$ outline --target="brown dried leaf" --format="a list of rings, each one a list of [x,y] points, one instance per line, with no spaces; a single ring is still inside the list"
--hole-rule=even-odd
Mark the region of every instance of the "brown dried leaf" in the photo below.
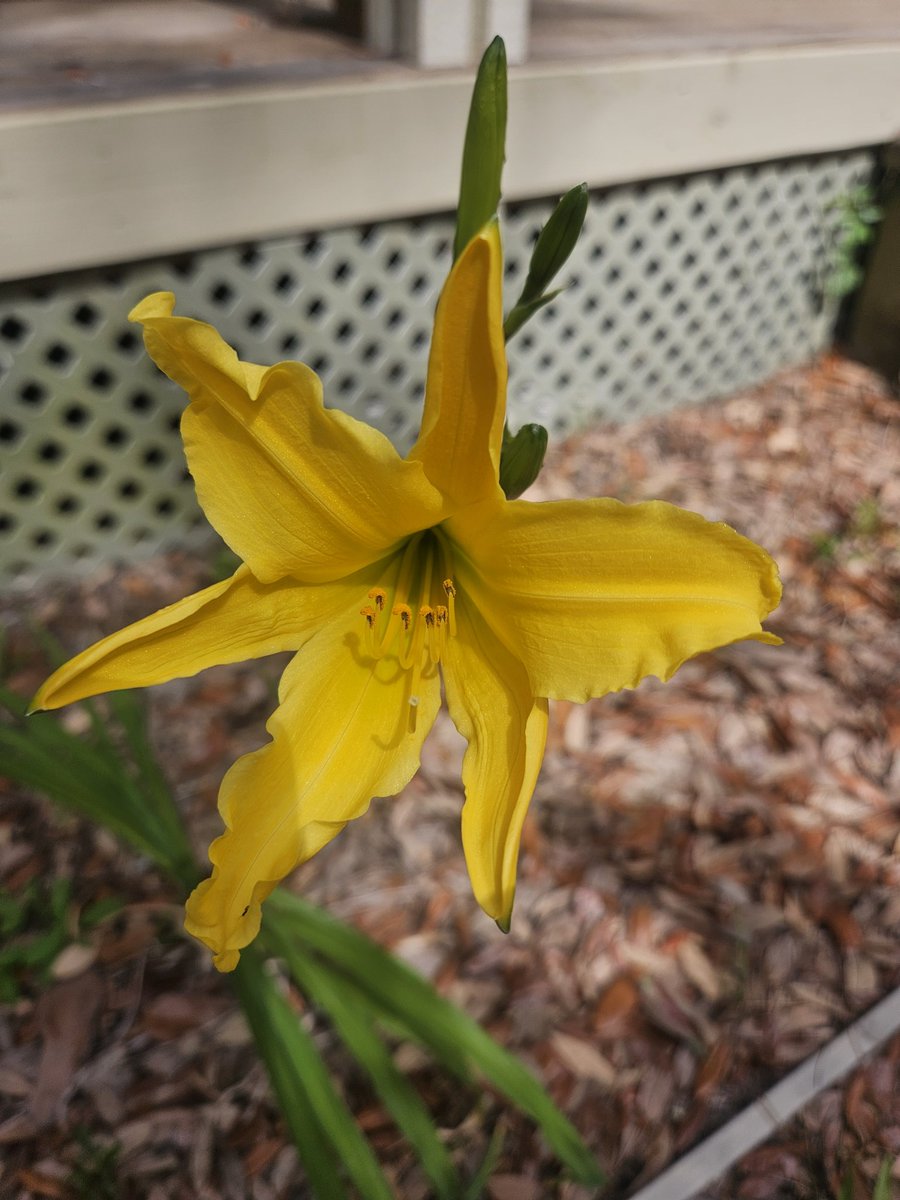
[[[70,1194],[63,1181],[38,1171],[27,1168],[22,1168],[17,1172],[16,1181],[35,1196],[52,1200],[67,1200]]]
[[[825,921],[839,944],[845,949],[857,949],[862,945],[863,937],[863,932],[859,924],[850,912],[840,908],[834,908],[825,915]]]
[[[658,1126],[669,1109],[675,1091],[675,1082],[672,1072],[668,1067],[651,1064],[645,1068],[637,1090],[636,1102],[651,1126]]]
[[[99,975],[92,971],[78,977],[58,983],[42,995],[36,1006],[36,1014],[43,1042],[42,1053],[37,1081],[30,1105],[32,1116],[39,1127],[48,1124],[61,1110],[63,1099],[75,1072],[85,1055],[93,1037],[95,1022],[103,1004],[104,990]]]
[[[697,942],[692,939],[685,939],[676,948],[676,956],[683,971],[692,984],[710,1001],[718,1000],[720,993],[719,978],[713,965]]]
[[[640,1003],[640,994],[634,981],[629,976],[620,976],[605,990],[598,1003],[594,1015],[594,1026],[598,1033],[605,1038],[618,1037],[627,1030]]]
[[[487,1189],[490,1200],[543,1200],[543,1187],[535,1180],[527,1176],[507,1173],[499,1173],[492,1176],[488,1182]]]
[[[558,1057],[571,1072],[581,1078],[589,1079],[608,1089],[614,1088],[617,1081],[617,1071],[613,1064],[588,1042],[558,1031],[551,1037],[551,1044]]]
[[[734,1048],[730,1043],[723,1040],[715,1043],[703,1063],[697,1076],[695,1090],[698,1098],[705,1099],[718,1090],[728,1073],[734,1058]]]

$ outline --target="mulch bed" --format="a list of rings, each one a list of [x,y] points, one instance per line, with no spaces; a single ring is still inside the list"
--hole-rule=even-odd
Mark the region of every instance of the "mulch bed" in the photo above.
[[[770,624],[786,645],[740,644],[690,662],[668,686],[655,682],[584,705],[555,704],[548,753],[525,834],[512,932],[502,936],[471,899],[458,841],[461,742],[445,719],[431,736],[420,773],[399,798],[379,803],[294,878],[303,894],[358,925],[421,971],[535,1069],[612,1174],[608,1198],[627,1196],[900,983],[900,408],[873,375],[832,356],[725,402],[584,433],[553,451],[534,498],[610,494],[626,500],[659,497],[726,521],[767,547],[781,564],[786,599]],[[298,1200],[309,1193],[226,985],[201,950],[177,937],[178,912],[158,878],[109,837],[0,782],[0,886],[16,894],[32,880],[71,879],[73,907],[113,894],[127,906],[57,967],[58,982],[40,988],[24,979],[20,997],[0,1011],[0,1197],[75,1197],[70,1174],[114,1145],[119,1194],[140,1200]],[[868,1200],[883,1156],[900,1154],[900,1043],[898,1039],[840,1087],[829,1090],[709,1194],[710,1200],[781,1200],[833,1196],[849,1174],[855,1200]],[[213,670],[152,692],[151,727],[168,774],[201,845],[216,830],[215,791],[227,763],[262,742],[282,659]],[[29,623],[45,624],[72,650],[209,581],[209,563],[172,556],[5,603],[12,685],[29,694],[45,671]],[[426,1097],[462,1166],[474,1171],[498,1120],[505,1128],[504,1149],[489,1191],[492,1200],[579,1199],[589,1194],[565,1182],[531,1127],[492,1096],[465,1095],[408,1046],[397,1059]],[[429,1192],[402,1140],[323,1022],[306,1015],[402,1200],[425,1200]],[[61,718],[78,727],[77,708]]]

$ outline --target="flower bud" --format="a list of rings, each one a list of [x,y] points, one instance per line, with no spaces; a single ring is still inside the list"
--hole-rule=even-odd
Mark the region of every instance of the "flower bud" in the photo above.
[[[457,219],[454,243],[454,259],[458,258],[465,246],[497,212],[501,191],[501,175],[504,162],[507,113],[507,67],[505,46],[501,37],[495,37],[486,50],[480,63],[473,90],[464,144]]]
[[[536,479],[540,471],[548,445],[548,434],[546,429],[538,424],[525,424],[513,435],[504,429],[499,475],[500,486],[509,500],[518,498]]]
[[[586,182],[574,187],[563,196],[541,231],[534,248],[527,277],[518,304],[526,304],[542,296],[573,250],[583,227],[588,205],[588,191]]]
[[[587,184],[583,183],[573,188],[563,196],[540,233],[534,248],[522,293],[504,322],[504,332],[507,342],[538,311],[556,297],[561,289],[551,292],[546,290],[573,250],[582,229],[588,206]]]

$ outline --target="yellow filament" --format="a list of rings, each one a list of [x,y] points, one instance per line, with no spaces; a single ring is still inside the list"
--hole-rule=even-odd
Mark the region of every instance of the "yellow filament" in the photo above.
[[[456,591],[452,579],[446,578],[443,582],[443,589],[447,597],[449,620],[449,631],[451,637],[456,635],[455,601]]]
[[[419,693],[423,664],[428,616],[434,617],[429,606],[422,606],[419,610],[419,618],[415,623],[412,639],[405,652],[401,652],[400,663],[405,670],[412,669],[409,698],[410,714],[410,730],[415,731],[417,711],[420,700]]]
[[[366,606],[360,610],[366,621],[366,630],[365,634],[366,644],[366,650],[369,655],[374,655],[375,647],[375,638],[374,634],[376,618],[375,610],[370,606]]]
[[[434,626],[430,633],[429,650],[432,662],[436,663],[441,660],[445,646],[448,620],[448,611],[445,605],[437,605],[434,609]]]
[[[412,613],[407,605],[395,604],[380,641],[376,643],[372,652],[374,657],[379,659],[385,656],[392,645],[402,621],[404,630],[408,632]],[[395,596],[404,596],[408,594],[416,561],[417,551],[422,538],[420,534],[409,540],[404,550],[395,590]],[[380,613],[383,609],[387,595],[384,589],[376,587],[368,593]]]
[[[440,632],[437,625],[437,610],[428,608],[424,615],[426,643],[429,659],[432,664],[439,663],[441,656],[441,644],[439,638]]]
[[[418,558],[422,535],[409,539],[404,551],[393,592],[394,602],[387,617],[384,610],[388,607],[388,591],[381,587],[374,587],[367,593],[369,602],[360,611],[366,622],[365,647],[367,655],[379,660],[389,652],[395,652],[400,669],[411,672],[408,695],[410,732],[415,730],[423,675],[427,667],[435,667],[440,663],[448,635],[455,634],[455,586],[450,576],[447,549],[440,539],[423,547],[424,559]],[[436,553],[440,553],[444,577],[441,587],[447,599],[447,604],[430,605]],[[413,583],[421,601],[415,611],[406,600],[411,594]],[[418,567],[421,577],[416,578]]]

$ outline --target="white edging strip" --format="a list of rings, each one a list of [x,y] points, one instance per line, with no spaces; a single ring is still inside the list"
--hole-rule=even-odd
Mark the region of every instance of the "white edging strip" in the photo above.
[[[320,228],[447,210],[455,204],[460,154],[473,72],[426,75],[386,66],[371,75],[293,87],[264,88],[51,109],[0,112],[0,279],[13,279]],[[899,127],[900,42],[878,45],[796,47],[663,58],[516,68],[511,77],[506,195],[509,199],[557,194],[581,179],[595,187],[793,155],[866,146],[891,140]]]
[[[843,1077],[900,1030],[900,989],[897,989],[834,1039],[826,1047],[809,1058],[737,1116],[666,1170],[651,1183],[632,1196],[630,1200],[689,1200],[708,1187],[750,1151],[771,1136],[804,1106]]]

